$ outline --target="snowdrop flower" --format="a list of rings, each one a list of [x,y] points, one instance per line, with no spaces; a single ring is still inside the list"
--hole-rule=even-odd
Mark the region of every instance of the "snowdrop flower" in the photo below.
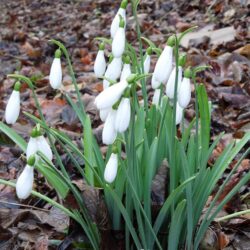
[[[125,80],[131,75],[131,71],[130,60],[129,56],[126,56],[125,60],[124,58],[124,63],[123,68],[121,74],[120,80],[123,81],[121,80]]]
[[[104,76],[108,79],[115,81],[120,77],[122,69],[122,58],[113,58],[113,56],[111,56],[110,60],[111,60],[110,64],[108,66]],[[103,86],[104,89],[108,87],[110,84],[108,80],[104,79]]]
[[[120,21],[119,28],[116,32],[112,42],[112,52],[115,58],[116,57],[121,57],[124,52],[125,48],[125,42],[126,38],[125,33],[125,23],[121,16],[120,15],[121,20]]]
[[[95,60],[94,67],[94,72],[97,78],[102,77],[104,75],[106,68],[106,63],[104,51],[105,46],[104,43],[101,43],[99,47],[99,49]]]
[[[151,81],[151,85],[153,89],[156,89],[160,87],[161,84],[162,83],[156,80],[154,75],[153,74]]]
[[[181,121],[183,116],[183,109],[178,103],[177,101],[176,106],[176,125],[180,124]]]
[[[155,89],[154,94],[152,99],[152,103],[156,105],[157,106],[161,104],[159,103],[161,91],[158,87],[158,89]]]
[[[128,85],[128,81],[124,80],[111,86],[103,90],[95,99],[95,104],[96,106],[99,110],[108,108],[113,106],[121,97],[124,91]]]
[[[5,119],[8,124],[14,124],[17,120],[19,116],[20,110],[20,91],[21,85],[19,81],[15,83],[14,90],[13,90],[11,95],[8,101],[5,112]]]
[[[170,99],[174,99],[175,85],[176,71],[176,67],[174,67],[168,80],[166,88],[166,94]],[[182,80],[182,68],[180,65],[178,68],[178,87],[177,92],[178,90]]]
[[[102,134],[102,138],[103,144],[110,145],[115,141],[117,135],[117,131],[115,129],[115,123],[117,111],[113,109],[112,108],[108,115],[104,124],[104,126]]]
[[[104,175],[104,180],[109,183],[112,183],[115,179],[117,174],[118,166],[118,156],[117,151],[116,153],[112,153],[109,159],[105,168]]]
[[[160,84],[167,84],[166,83],[172,70],[173,54],[173,48],[175,41],[174,37],[172,35],[168,40],[166,45],[157,62],[153,73],[153,78],[156,80],[154,81],[160,83],[158,84],[160,85],[152,85],[153,88],[157,88],[161,85]]]
[[[145,58],[144,61],[144,73],[147,74],[149,73],[151,60],[152,49],[153,48],[149,47],[146,52]]]
[[[126,131],[129,126],[131,114],[131,108],[130,101],[129,97],[123,97],[118,107],[116,117],[115,124],[115,128],[117,132],[122,133]]]
[[[183,108],[186,108],[190,102],[191,98],[191,85],[190,81],[191,73],[190,69],[186,69],[184,73],[184,77],[179,87],[178,92],[178,101],[179,105]]]
[[[101,109],[100,112],[100,117],[101,121],[105,122],[108,115],[111,110],[111,108],[107,108],[105,109]]]
[[[37,142],[37,146],[39,151],[41,151],[51,162],[53,158],[53,156],[52,151],[47,141],[43,135],[41,135],[36,138]]]
[[[34,155],[29,158],[27,164],[24,169],[20,176],[18,177],[16,185],[16,193],[19,199],[24,199],[28,198],[31,193],[33,184],[34,176],[34,169],[33,165],[35,164],[35,157]]]
[[[122,17],[125,23],[125,27],[126,25],[126,9],[128,2],[127,0],[123,0],[117,13],[114,18],[112,22],[110,31],[111,33],[111,38],[115,38],[114,37],[116,33],[119,28],[120,20],[120,16]]]
[[[62,74],[61,61],[60,56],[61,58],[61,53],[60,49],[57,49],[55,53],[55,57],[53,61],[51,66],[49,78],[50,84],[53,89],[60,89],[62,86]]]

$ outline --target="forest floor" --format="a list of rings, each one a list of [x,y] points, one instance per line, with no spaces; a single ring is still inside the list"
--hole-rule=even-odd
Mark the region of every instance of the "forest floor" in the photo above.
[[[102,82],[94,77],[93,64],[98,49],[98,45],[94,38],[100,36],[109,37],[110,24],[119,6],[119,1],[103,0],[53,0],[20,0],[14,1],[0,0],[0,119],[4,121],[4,110],[14,82],[5,76],[16,71],[34,80],[39,101],[48,124],[65,132],[75,141],[79,142],[82,129],[79,121],[61,93],[54,91],[49,85],[48,76],[55,49],[49,40],[53,38],[62,41],[69,51],[87,113],[91,116],[95,135],[100,143],[102,127],[98,113],[93,103],[95,97],[101,90]],[[213,138],[224,131],[224,136],[210,159],[211,163],[233,139],[240,139],[250,128],[250,42],[249,17],[250,0],[192,0],[188,1],[180,0],[141,0],[138,14],[142,35],[162,47],[170,33],[180,32],[195,25],[200,27],[183,41],[181,51],[188,53],[187,66],[211,65],[212,69],[198,74],[197,81],[205,84],[209,97],[212,102],[212,123],[211,130]],[[74,223],[70,222],[69,218],[58,210],[33,197],[20,204],[13,189],[0,184],[0,249],[56,249],[56,244],[60,244],[60,249],[70,249],[70,242],[80,240],[82,236]],[[207,236],[212,242],[213,248],[203,249],[250,249],[250,214],[234,219],[216,227],[218,231]],[[22,152],[0,132],[0,179],[15,180],[25,165],[20,156]],[[250,188],[246,185],[241,191],[224,209],[229,213],[249,208],[250,204]],[[21,90],[22,110],[37,115],[37,111],[28,86],[23,85]],[[22,113],[17,123],[12,126],[26,141],[34,124]],[[35,175],[35,189],[53,198],[57,196],[40,174]],[[137,46],[135,26],[129,4],[128,13],[127,39]],[[245,159],[229,185],[227,191],[250,169],[250,159]],[[73,88],[65,60],[63,59],[64,91],[73,93]],[[71,172],[75,183],[81,184],[81,180],[73,170],[69,157],[62,153],[63,162]],[[186,111],[185,117],[189,122],[194,116],[194,99]],[[151,97],[153,91],[148,89]],[[69,234],[65,233],[70,226]]]

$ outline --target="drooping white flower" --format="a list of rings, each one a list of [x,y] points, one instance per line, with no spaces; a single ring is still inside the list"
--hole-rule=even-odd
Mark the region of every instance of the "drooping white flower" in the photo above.
[[[47,141],[43,135],[41,135],[36,138],[37,142],[37,149],[43,153],[51,162],[53,158],[53,156],[52,151]]]
[[[115,124],[115,128],[117,131],[118,132],[122,133],[126,131],[128,127],[130,122],[131,112],[130,99],[125,97],[123,97],[118,107],[116,117]]]
[[[144,73],[147,74],[149,73],[151,60],[151,56],[148,54],[147,53],[144,61]]]
[[[110,157],[105,168],[104,174],[104,178],[106,182],[111,183],[115,180],[117,174],[118,166],[118,155],[116,153],[112,153],[110,156]]]
[[[126,80],[131,74],[131,67],[129,63],[127,64],[126,62],[123,66],[123,67],[120,79],[122,82],[122,80]]]
[[[109,79],[113,81],[115,81],[120,77],[122,69],[122,58],[113,58],[109,65],[108,66],[104,76]]]
[[[97,54],[94,65],[94,72],[97,78],[102,77],[104,75],[106,68],[106,63],[104,51],[104,44],[100,44],[98,53]]]
[[[120,18],[120,16],[124,19],[125,25],[126,28],[126,9],[128,1],[127,0],[123,0],[118,11],[113,20],[111,26],[110,30],[111,34],[111,38],[115,38],[114,37],[116,33],[119,28]]]
[[[32,137],[32,134],[28,142],[26,151],[26,155],[27,159],[32,155],[36,154],[38,150],[38,148],[37,137]]]
[[[8,124],[14,124],[17,120],[19,116],[20,110],[20,85],[21,87],[20,82],[17,82],[15,85],[14,90],[13,90],[11,95],[8,101],[5,112],[5,119]]]
[[[166,84],[172,70],[173,56],[173,47],[166,45],[157,62],[153,73],[153,78],[158,82],[164,84]],[[152,86],[153,88],[155,87],[153,86]],[[157,85],[156,88],[158,87]]]
[[[103,144],[110,145],[115,141],[117,135],[117,131],[115,129],[115,123],[117,111],[113,109],[109,112],[109,113],[104,124],[104,126],[102,134],[102,138]]]
[[[179,105],[183,108],[186,108],[188,105],[191,99],[191,88],[190,79],[185,77],[184,77],[181,83],[180,84],[178,91],[178,101]]]
[[[154,94],[152,99],[152,103],[158,106],[159,105],[161,104],[159,102],[160,98],[161,90],[159,89],[155,89]]]
[[[18,177],[16,185],[16,193],[19,199],[27,199],[30,194],[32,190],[33,183],[34,177],[34,170],[33,166],[31,166],[27,164],[24,169],[20,176]]]
[[[61,52],[59,48],[55,53],[55,58],[54,58],[51,66],[49,78],[50,84],[53,89],[60,89],[62,86],[62,72],[61,61],[60,56],[61,58]]]
[[[113,106],[121,97],[124,91],[128,85],[128,82],[126,81],[122,81],[109,87],[105,89],[97,96],[95,100],[95,104],[99,110],[101,109],[105,109]]]
[[[174,67],[168,80],[166,88],[166,94],[170,99],[174,99],[175,85],[176,69],[176,67]],[[178,86],[177,91],[178,91],[181,84],[182,78],[182,68],[180,65],[178,68]],[[177,93],[178,95],[178,92]]]
[[[183,108],[181,107],[180,106],[177,101],[176,106],[176,125],[180,124],[183,116]]]
[[[105,109],[101,109],[100,112],[100,117],[101,121],[105,122],[108,115],[111,110],[111,108],[107,108]]]
[[[114,56],[115,57],[121,57],[124,52],[125,48],[126,37],[125,34],[125,30],[124,26],[125,24],[123,18],[122,20],[121,18],[120,23],[118,30],[116,32],[112,42],[112,53]]]

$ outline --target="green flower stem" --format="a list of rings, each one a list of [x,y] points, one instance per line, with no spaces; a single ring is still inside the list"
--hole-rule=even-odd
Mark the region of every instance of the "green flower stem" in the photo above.
[[[141,33],[138,19],[137,12],[137,7],[139,2],[135,0],[133,2],[132,0],[133,11],[133,15],[135,19],[136,25],[137,36],[139,44],[140,59],[141,65],[141,70],[142,71],[138,72],[144,74],[144,62],[143,57],[142,44]],[[148,111],[148,98],[146,88],[146,81],[143,77],[141,81],[143,97],[144,101],[144,107],[147,113]]]
[[[250,215],[250,209],[246,209],[248,210],[241,211],[231,214],[229,214],[229,215],[218,218],[215,219],[216,222],[218,222],[226,220],[233,218],[238,217],[242,215],[247,214],[249,213]]]

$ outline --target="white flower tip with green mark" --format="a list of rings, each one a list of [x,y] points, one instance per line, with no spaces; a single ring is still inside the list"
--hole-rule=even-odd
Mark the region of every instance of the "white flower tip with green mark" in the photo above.
[[[94,65],[94,72],[97,78],[102,77],[104,75],[106,68],[106,62],[105,57],[104,50],[99,50],[96,57]]]
[[[126,80],[131,74],[131,68],[130,64],[124,64],[123,67],[121,74],[120,80],[123,81],[121,80]]]
[[[105,77],[113,81],[115,81],[120,77],[122,69],[122,58],[120,57],[115,57],[108,66],[106,71],[105,73]]]
[[[60,89],[62,85],[62,71],[61,62],[60,58],[54,58],[51,66],[49,78],[50,84],[53,89]]]
[[[27,159],[29,159],[30,156],[36,154],[38,150],[37,137],[30,137],[30,138],[27,145],[26,154]]]
[[[114,38],[116,33],[119,28],[120,19],[119,15],[121,15],[124,20],[125,24],[126,27],[126,9],[122,8],[119,8],[119,9],[112,22],[110,30],[111,34],[111,38]]]
[[[156,89],[160,87],[161,84],[162,83],[157,80],[156,79],[154,75],[153,74],[151,81],[151,85],[153,89]]]
[[[167,45],[166,45],[157,62],[153,73],[153,78],[154,76],[155,80],[161,83],[166,84],[167,81],[170,75],[172,70],[173,52],[173,48]]]
[[[124,52],[125,48],[125,29],[121,27],[119,27],[113,39],[112,44],[112,53],[114,56],[115,57],[121,57]]]
[[[103,144],[110,145],[115,141],[117,135],[117,131],[115,129],[115,123],[117,111],[112,109],[109,113],[106,120],[104,124],[104,126],[102,134],[102,138]]]
[[[121,97],[124,91],[128,85],[127,81],[122,81],[109,87],[103,90],[95,99],[95,104],[96,106],[99,110],[108,108],[113,106]]]
[[[122,98],[122,99],[118,107],[116,117],[115,123],[115,127],[116,131],[122,133],[126,131],[129,126],[131,114],[131,110],[130,99],[128,98]]]
[[[191,98],[191,86],[190,79],[185,77],[184,77],[181,83],[180,84],[178,92],[178,101],[179,105],[183,108],[185,108],[189,105]]]
[[[16,90],[13,90],[11,95],[8,101],[5,112],[5,119],[7,124],[14,124],[17,120],[19,116],[20,112],[20,92]]]
[[[113,152],[110,156],[110,157],[105,168],[104,175],[104,180],[109,183],[112,183],[115,179],[117,174],[118,166],[118,155],[114,153]]]
[[[24,169],[20,176],[18,177],[16,185],[16,193],[18,198],[20,199],[24,199],[28,198],[31,193],[33,184],[34,176],[34,168],[31,166],[27,164]]]

